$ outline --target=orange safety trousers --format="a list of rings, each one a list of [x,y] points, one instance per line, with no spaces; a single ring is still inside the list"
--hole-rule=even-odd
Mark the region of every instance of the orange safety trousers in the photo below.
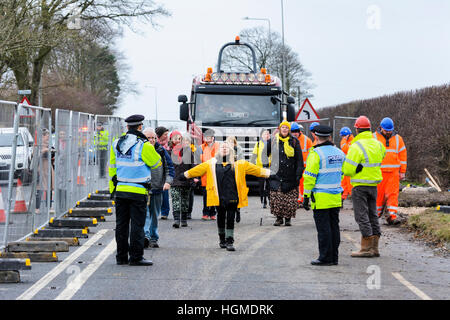
[[[400,182],[399,175],[399,170],[396,170],[388,172],[382,172],[382,176],[383,178],[382,182],[378,184],[377,189],[377,212],[379,217],[382,212],[383,206],[386,205],[388,212],[391,217],[395,219],[397,217],[398,207],[399,186]]]
[[[341,182],[341,187],[343,188],[342,199],[347,199],[347,197],[351,195],[352,191],[352,186],[350,182],[351,178],[348,176],[344,176],[344,177]]]

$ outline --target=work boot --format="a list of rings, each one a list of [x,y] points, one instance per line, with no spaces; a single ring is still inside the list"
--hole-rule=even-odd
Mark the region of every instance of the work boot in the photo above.
[[[285,226],[291,226],[291,218],[285,218]]]
[[[234,241],[233,237],[228,237],[226,240],[226,250],[229,251],[235,251],[235,249],[233,245]]]
[[[400,221],[398,220],[396,215],[394,214],[390,214],[388,218],[386,220],[389,225],[395,225],[400,224]]]
[[[227,243],[225,238],[225,234],[219,234],[219,238],[220,240],[219,244],[220,248],[227,248]]]
[[[187,212],[183,212],[181,216],[181,227],[186,227],[188,226],[187,221],[187,217],[188,213]]]
[[[274,226],[281,226],[279,225],[283,224],[283,217],[278,217],[277,215],[277,218],[274,224]]]
[[[374,257],[378,257],[380,256],[378,246],[379,246],[379,242],[380,236],[378,235],[373,235],[372,238],[372,247],[371,249],[374,255]]]
[[[373,257],[374,255],[373,251],[372,253],[372,248],[373,236],[367,237],[363,237],[362,235],[361,240],[361,247],[360,251],[351,253],[351,257]]]
[[[239,223],[241,220],[240,212],[239,208],[236,212],[236,218],[235,216],[236,223]]]

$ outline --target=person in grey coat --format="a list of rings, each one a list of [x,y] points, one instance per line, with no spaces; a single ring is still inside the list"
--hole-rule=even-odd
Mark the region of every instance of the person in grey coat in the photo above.
[[[147,215],[144,227],[145,238],[144,241],[144,248],[159,248],[158,242],[159,238],[158,229],[158,217],[161,212],[163,197],[163,190],[169,190],[173,182],[174,172],[173,163],[166,160],[171,157],[166,150],[158,143],[156,134],[152,128],[146,128],[143,132],[144,134],[160,156],[162,161],[162,165],[154,169],[151,169],[151,188],[149,196],[149,203],[147,209]]]

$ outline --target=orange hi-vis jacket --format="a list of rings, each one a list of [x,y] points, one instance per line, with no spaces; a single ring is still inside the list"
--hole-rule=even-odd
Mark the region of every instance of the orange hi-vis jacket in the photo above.
[[[340,149],[347,155],[350,145],[354,137],[351,133],[350,135],[343,137],[340,142]]]
[[[310,149],[313,145],[312,140],[304,134],[302,132],[298,138],[298,140],[299,140],[302,152],[304,166],[306,167],[306,162],[309,152]]]
[[[306,167],[306,162],[309,152],[310,148],[312,148],[313,144],[311,139],[304,134],[302,132],[298,138],[298,140],[299,140],[302,152],[304,166]],[[299,191],[298,202],[301,203],[303,202],[303,193],[304,189],[303,184],[304,180],[302,175],[302,177],[299,184]]]
[[[406,147],[403,140],[401,136],[394,132],[387,142],[386,139],[379,130],[372,135],[385,146],[386,150],[386,154],[382,162],[381,167],[382,172],[391,172],[399,170],[402,173],[406,173],[407,163],[407,152]]]
[[[349,176],[344,176],[342,180],[341,185],[343,189],[342,195],[342,199],[347,199],[348,196],[351,195],[352,191],[352,186],[350,180],[351,180]],[[343,137],[340,142],[340,147],[343,152],[347,155],[349,148],[354,137],[351,133],[350,135]]]
[[[220,144],[218,142],[214,142],[210,145],[209,146],[206,142],[201,145],[202,153],[200,157],[201,163],[206,162],[215,156],[219,149]],[[206,187],[207,183],[207,179],[205,174],[201,178],[203,188],[204,187]]]

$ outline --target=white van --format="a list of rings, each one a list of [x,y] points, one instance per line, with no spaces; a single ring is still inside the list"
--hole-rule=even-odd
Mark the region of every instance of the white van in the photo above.
[[[14,178],[20,177],[23,183],[28,183],[31,179],[31,163],[34,140],[28,129],[25,127],[19,127],[16,154],[16,161],[14,171]],[[0,128],[0,180],[8,180],[9,171],[12,157],[12,146],[14,134],[13,128]]]

